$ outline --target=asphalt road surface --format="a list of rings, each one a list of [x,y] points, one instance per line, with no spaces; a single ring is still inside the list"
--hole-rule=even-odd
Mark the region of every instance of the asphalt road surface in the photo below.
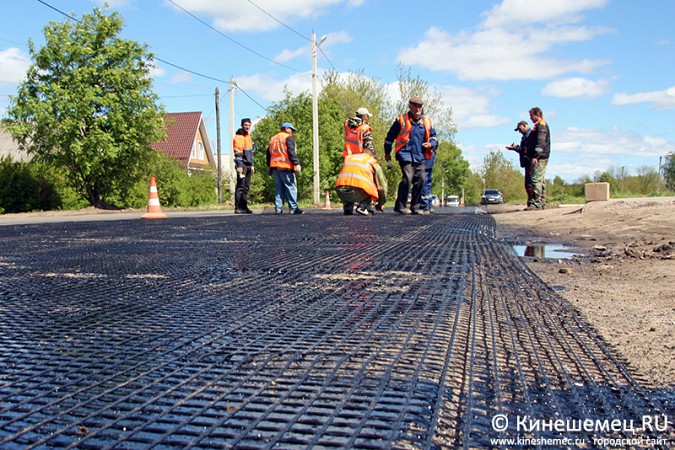
[[[656,449],[673,445],[674,391],[649,391],[573,309],[542,282],[495,235],[494,219],[471,209],[444,208],[431,216],[399,216],[390,212],[372,217],[342,216],[339,211],[311,211],[304,215],[197,215],[149,221],[138,219],[8,225],[0,227],[0,448],[351,448],[474,448],[539,447],[574,448],[639,447],[637,439]]]

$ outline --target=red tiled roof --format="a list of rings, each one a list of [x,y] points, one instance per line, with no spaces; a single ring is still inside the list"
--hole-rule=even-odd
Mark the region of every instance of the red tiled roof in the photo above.
[[[166,128],[167,140],[150,144],[155,151],[160,151],[169,157],[178,160],[182,167],[187,167],[189,162],[193,146],[199,129],[202,116],[201,112],[186,112],[182,113],[168,113],[164,118]]]

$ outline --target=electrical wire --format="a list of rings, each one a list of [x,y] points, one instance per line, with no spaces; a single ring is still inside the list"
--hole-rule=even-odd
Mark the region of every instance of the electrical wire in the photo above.
[[[154,60],[184,71],[203,78],[215,81],[226,84],[230,83],[229,81],[210,76],[191,70],[179,65],[175,64],[163,59],[153,55],[152,58]],[[78,23],[82,23],[80,20],[61,10],[53,6],[42,0],[36,0],[40,3],[70,19]],[[266,112],[267,108],[263,106],[242,89],[238,86],[237,86],[242,92],[246,96],[264,110],[265,110]],[[179,7],[181,6],[175,5]]]
[[[167,0],[172,4],[204,25],[232,42],[237,45],[254,54],[268,61],[295,72],[302,73],[302,71],[289,66],[285,65],[265,56],[254,50],[235,40],[230,37],[207,23],[178,4],[173,0]]]
[[[267,11],[255,3],[251,0],[247,1],[265,14],[283,26],[299,36],[305,40],[311,42],[311,38],[308,38],[296,30],[283,22]],[[337,71],[336,67],[333,64],[321,47],[317,45],[317,47],[321,53],[325,58],[334,70]]]

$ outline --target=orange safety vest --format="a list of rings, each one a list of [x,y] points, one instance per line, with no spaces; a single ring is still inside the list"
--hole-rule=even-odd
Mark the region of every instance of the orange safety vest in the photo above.
[[[400,123],[400,128],[399,133],[395,140],[395,154],[406,146],[409,141],[410,133],[412,129],[412,122],[408,113],[406,113],[398,116],[396,120]],[[429,142],[432,125],[430,118],[423,117],[419,120],[422,120],[425,130],[425,138],[424,142]],[[425,153],[425,158],[429,159],[431,155],[428,158]]]
[[[295,168],[294,164],[290,161],[286,143],[288,137],[293,137],[292,135],[281,131],[272,137],[269,144],[270,158],[270,168],[294,170]]]
[[[373,131],[369,124],[364,123],[357,127],[351,127],[348,125],[349,119],[344,124],[344,147],[342,156],[345,157],[350,154],[358,154],[363,153],[363,135],[368,131]]]
[[[233,142],[233,147],[234,153],[243,153],[247,150],[252,151],[253,149],[253,142],[249,134],[247,135],[235,135]]]
[[[337,178],[336,187],[341,186],[349,186],[362,189],[376,201],[379,197],[378,190],[374,179],[375,175],[374,164],[378,163],[375,158],[367,154],[352,154],[345,157],[343,168]]]

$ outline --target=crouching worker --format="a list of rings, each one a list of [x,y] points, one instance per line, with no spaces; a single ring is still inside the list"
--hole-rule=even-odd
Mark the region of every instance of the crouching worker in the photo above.
[[[364,149],[363,153],[347,155],[344,159],[343,167],[337,179],[336,186],[336,192],[342,201],[345,215],[352,215],[354,211],[354,204],[358,205],[355,210],[359,214],[364,215],[375,214],[375,209],[383,211],[386,200],[387,182],[382,169],[380,165],[370,149]],[[373,202],[377,202],[376,208],[373,207]]]

